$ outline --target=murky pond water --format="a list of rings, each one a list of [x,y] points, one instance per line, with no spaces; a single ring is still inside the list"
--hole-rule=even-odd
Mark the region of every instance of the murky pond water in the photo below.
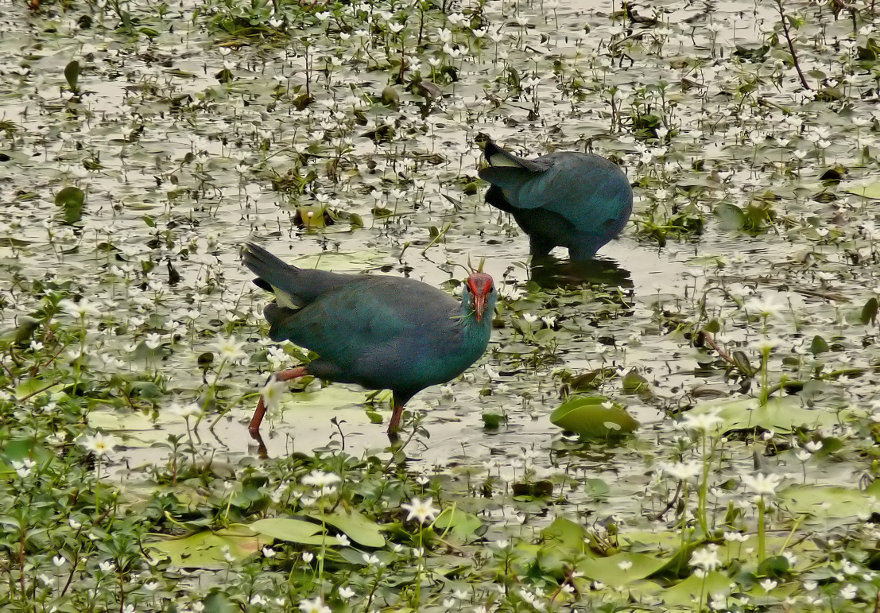
[[[413,473],[494,473],[506,482],[563,478],[567,471],[608,484],[607,497],[574,486],[554,513],[585,505],[594,519],[616,515],[632,530],[659,530],[667,523],[657,509],[679,493],[659,466],[702,456],[683,440],[680,414],[719,406],[725,433],[711,472],[715,510],[744,504],[740,476],[757,470],[818,487],[841,486],[854,493],[874,477],[879,354],[876,347],[878,148],[876,15],[870,9],[785,2],[785,10],[805,20],[780,20],[776,2],[698,4],[670,1],[634,8],[629,20],[609,2],[546,0],[542,2],[453,3],[444,14],[431,4],[337,4],[272,14],[269,6],[182,2],[155,10],[150,3],[89,3],[94,11],[51,5],[30,13],[24,3],[4,2],[0,31],[0,251],[2,326],[9,340],[33,316],[33,344],[11,340],[3,362],[67,368],[88,391],[88,425],[120,437],[109,468],[125,485],[141,483],[168,462],[167,437],[194,438],[197,455],[245,467],[260,463],[245,427],[271,365],[261,312],[267,298],[239,262],[239,246],[252,239],[297,266],[409,276],[448,290],[474,266],[492,274],[503,294],[489,350],[462,378],[420,392],[408,405],[430,437],[415,436],[404,449]],[[622,236],[605,247],[591,273],[562,261],[548,269],[530,270],[527,239],[511,219],[483,203],[478,133],[528,157],[558,149],[591,150],[620,162],[635,189],[635,213]],[[370,423],[363,389],[332,384],[290,394],[262,426],[269,458],[341,448],[356,457],[391,457],[384,425]],[[601,395],[641,422],[634,436],[615,441],[578,441],[548,420],[569,392]],[[5,379],[20,415],[62,390],[34,370]],[[214,341],[232,335],[246,342],[244,359],[221,365]],[[814,530],[822,514],[790,497],[787,509],[807,521],[779,530]],[[82,319],[49,307],[65,297],[96,307]],[[192,434],[176,407],[196,402],[206,413]],[[797,456],[808,442],[824,441],[826,452]],[[849,506],[832,520],[859,526]],[[487,413],[504,416],[497,428],[483,427]],[[548,505],[523,511],[548,521]],[[373,407],[388,419],[387,393]],[[490,535],[502,535],[506,521],[493,524]]]

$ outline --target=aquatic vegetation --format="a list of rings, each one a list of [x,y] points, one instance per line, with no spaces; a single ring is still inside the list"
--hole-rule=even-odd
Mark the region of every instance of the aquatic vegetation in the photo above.
[[[872,4],[775,2],[707,7],[671,1],[644,7],[536,2],[150,2],[33,0],[4,6],[0,110],[0,251],[0,360],[0,608],[25,611],[422,610],[511,611],[643,608],[722,610],[872,610],[876,605],[879,408],[877,404],[878,218],[877,18]],[[427,389],[408,406],[401,445],[391,447],[368,422],[387,418],[389,395],[311,381],[271,402],[265,461],[248,449],[246,422],[269,373],[311,359],[303,348],[266,341],[262,296],[239,263],[239,246],[255,236],[301,267],[407,275],[457,294],[463,271],[481,266],[495,278],[499,296],[490,348],[478,366],[445,386]],[[620,164],[635,189],[633,221],[595,262],[530,264],[527,238],[509,217],[483,203],[479,133],[534,155],[558,148],[597,153]]]

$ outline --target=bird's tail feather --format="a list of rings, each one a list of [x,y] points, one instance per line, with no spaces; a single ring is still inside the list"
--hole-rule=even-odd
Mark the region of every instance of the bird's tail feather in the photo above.
[[[279,306],[289,308],[302,307],[322,295],[351,283],[355,276],[310,269],[302,269],[284,262],[261,247],[253,243],[246,243],[242,262],[259,278],[254,281],[261,288],[274,292]]]
[[[513,155],[500,147],[490,140],[485,143],[484,150],[484,156],[492,168],[510,168],[523,169],[533,173],[539,173],[547,170],[547,166],[536,161],[524,159]]]

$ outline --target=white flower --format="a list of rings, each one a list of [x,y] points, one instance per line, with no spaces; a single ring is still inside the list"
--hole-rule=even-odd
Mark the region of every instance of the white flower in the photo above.
[[[759,584],[766,592],[770,592],[779,584],[774,580],[768,578],[763,580]]]
[[[858,591],[856,586],[848,583],[841,589],[839,593],[843,600],[848,601],[853,599],[857,596]]]
[[[260,391],[264,405],[268,411],[274,411],[280,404],[281,399],[286,391],[287,387],[285,382],[278,380],[273,374],[269,379],[265,385]]]
[[[111,573],[115,571],[115,564],[111,562],[107,561],[99,562],[99,567],[102,572],[107,573]]]
[[[274,558],[277,553],[275,550],[270,547],[263,547],[262,549],[262,553],[264,557],[269,558]]]
[[[68,299],[64,299],[59,301],[58,305],[61,310],[76,317],[83,318],[90,315],[95,316],[100,314],[100,312],[96,305],[90,302],[87,299],[83,298],[78,302]]]
[[[21,461],[12,461],[11,465],[19,477],[23,479],[30,475],[34,466],[35,466],[35,461],[29,458],[25,458]]]
[[[431,496],[423,501],[417,497],[413,497],[409,504],[402,504],[401,507],[408,512],[407,521],[412,520],[414,518],[421,524],[434,519],[439,510],[433,506]]]
[[[144,342],[148,348],[152,350],[157,348],[161,346],[162,342],[162,338],[160,334],[156,333],[148,333],[146,338]]]
[[[663,463],[658,464],[663,472],[679,480],[684,481],[695,478],[701,474],[703,465],[698,461],[694,460],[689,462]]]
[[[697,568],[705,572],[715,570],[721,563],[717,550],[717,545],[711,545],[693,552],[689,562],[690,566]]]
[[[52,559],[53,565],[58,568],[59,568],[63,567],[66,563],[66,558],[60,554],[55,556]]]
[[[822,441],[808,441],[804,446],[806,450],[810,452],[811,454],[816,452],[822,449],[823,445]]]
[[[632,561],[628,560],[622,560],[622,561],[618,563],[618,567],[625,572],[629,570],[632,566],[633,565]]]
[[[307,564],[310,564],[314,558],[314,554],[313,554],[309,552],[304,552],[302,553],[302,557],[303,561]]]
[[[334,473],[328,473],[318,470],[314,470],[306,476],[302,478],[301,484],[313,486],[317,488],[323,488],[328,487],[340,482],[341,478]]]
[[[198,417],[202,412],[202,408],[195,402],[183,405],[176,403],[171,406],[171,413],[186,420],[191,417]]]
[[[380,565],[380,560],[376,555],[367,553],[363,553],[362,556],[363,559],[366,564],[372,566]]]
[[[777,299],[777,295],[766,293],[758,297],[754,297],[745,302],[745,309],[752,314],[757,314],[766,319],[772,317],[776,318],[781,317],[782,310],[788,305],[782,303]]]
[[[691,412],[687,413],[681,423],[687,429],[699,432],[710,432],[714,431],[722,424],[723,420],[719,415],[721,409],[713,408],[707,413],[698,414]]]
[[[744,475],[742,478],[743,485],[750,491],[760,496],[767,495],[773,495],[780,483],[781,477],[775,474],[765,475],[760,473],[754,476]]]
[[[244,343],[237,343],[234,335],[227,338],[219,337],[212,346],[220,355],[221,360],[230,362],[234,362],[242,358],[246,355],[242,349]]]
[[[347,535],[341,533],[335,536],[339,545],[345,547],[350,545],[350,540],[347,536]]]
[[[299,604],[299,610],[303,613],[332,613],[332,611],[329,607],[325,605],[320,597],[317,597],[312,600],[303,599]]]
[[[80,444],[87,450],[100,457],[111,451],[115,443],[115,437],[109,436],[105,436],[99,432],[91,436],[88,436],[83,439]]]
[[[532,323],[538,320],[538,316],[527,312],[522,313],[522,317],[526,322],[531,324]]]
[[[338,590],[337,594],[341,599],[346,600],[350,599],[355,595],[355,591],[347,586],[341,586]]]

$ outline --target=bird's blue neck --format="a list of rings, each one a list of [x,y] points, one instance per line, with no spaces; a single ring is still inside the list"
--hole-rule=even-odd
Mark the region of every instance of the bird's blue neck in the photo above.
[[[496,296],[494,291],[487,299],[481,321],[477,321],[476,314],[471,295],[462,300],[461,307],[462,320],[465,332],[465,338],[467,344],[476,348],[479,347],[481,354],[488,341],[491,330],[496,300]]]

